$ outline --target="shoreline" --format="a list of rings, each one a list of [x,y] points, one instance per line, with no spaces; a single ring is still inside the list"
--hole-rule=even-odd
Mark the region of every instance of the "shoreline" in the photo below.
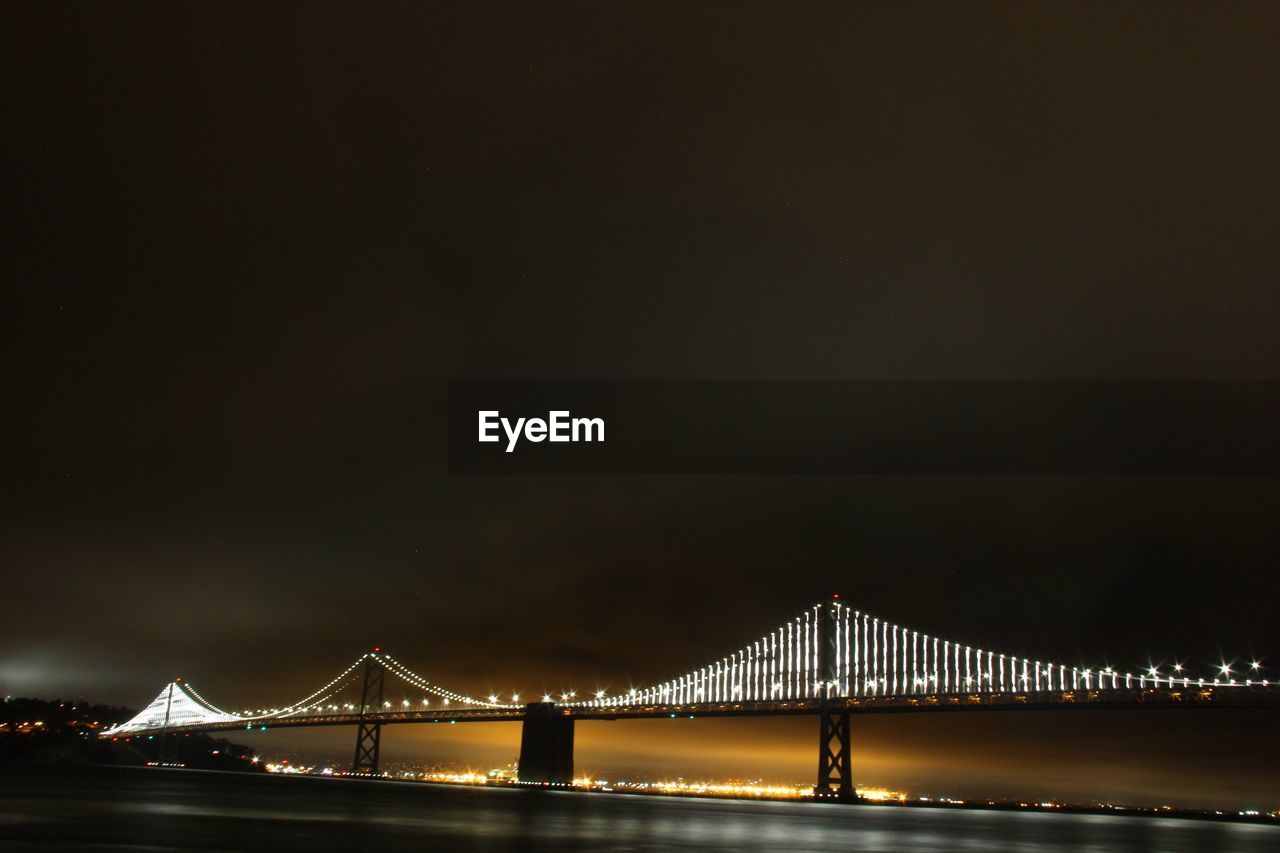
[[[1096,806],[1080,804],[1044,805],[1033,803],[990,801],[960,803],[937,800],[869,801],[835,802],[807,797],[788,797],[763,794],[754,796],[707,793],[688,791],[604,790],[572,785],[510,781],[475,783],[351,774],[289,773],[245,773],[241,771],[117,764],[65,765],[15,762],[0,765],[0,773],[12,769],[77,772],[88,770],[171,772],[241,776],[251,779],[306,779],[319,781],[373,784],[388,783],[429,786],[455,790],[490,790],[705,801],[790,803],[858,808],[913,809],[1041,814],[1061,814],[1156,819],[1165,818],[1222,823],[1231,823],[1280,828],[1280,811],[1246,814],[1207,809],[1175,808],[1153,808],[1134,806]]]

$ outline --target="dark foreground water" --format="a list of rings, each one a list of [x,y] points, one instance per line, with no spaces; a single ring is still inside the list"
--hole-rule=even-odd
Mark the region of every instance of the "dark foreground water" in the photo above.
[[[0,848],[18,850],[263,850],[283,851],[371,850],[732,850],[981,851],[1005,849],[1044,851],[1191,850],[1280,851],[1280,827],[1190,820],[797,803],[685,799],[436,786],[419,784],[132,768],[69,769],[0,767]]]

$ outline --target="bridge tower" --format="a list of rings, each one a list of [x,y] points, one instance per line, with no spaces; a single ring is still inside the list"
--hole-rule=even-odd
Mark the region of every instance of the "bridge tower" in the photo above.
[[[856,801],[851,772],[851,732],[849,711],[840,687],[839,673],[840,637],[839,629],[843,606],[834,595],[832,600],[821,606],[817,615],[820,718],[818,775],[815,791],[815,799],[848,802]]]
[[[183,679],[179,678],[169,684],[165,707],[165,718],[158,737],[155,762],[163,766],[177,764],[179,760],[178,751],[177,733],[170,730],[171,716],[174,694],[177,684]]]
[[[529,782],[553,785],[568,785],[572,783],[574,766],[573,759],[574,718],[560,712],[553,702],[540,702],[527,704],[522,729],[521,748],[518,767],[518,776],[522,783]]]
[[[365,720],[371,710],[374,715],[381,713],[383,705],[385,674],[385,666],[378,656],[379,648],[375,648],[373,652],[366,656],[357,734],[352,772],[374,774],[379,773],[379,759],[381,722]]]

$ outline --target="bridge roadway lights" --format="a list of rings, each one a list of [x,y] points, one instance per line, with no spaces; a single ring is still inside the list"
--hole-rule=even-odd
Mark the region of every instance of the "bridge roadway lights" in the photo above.
[[[365,658],[365,664],[361,702],[352,772],[358,774],[378,775],[379,769],[379,758],[381,725],[376,722],[366,722],[365,716],[371,707],[376,714],[382,710],[385,675],[385,667],[375,653]]]
[[[542,783],[558,785],[572,784],[574,767],[573,759],[574,718],[561,713],[553,702],[540,702],[527,704],[522,729],[521,749],[518,766],[518,776],[521,783]]]

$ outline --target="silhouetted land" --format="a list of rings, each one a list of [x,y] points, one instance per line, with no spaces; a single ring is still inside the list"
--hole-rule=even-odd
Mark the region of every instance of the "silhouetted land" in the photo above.
[[[163,760],[182,764],[190,768],[220,770],[259,771],[259,766],[253,762],[256,753],[248,747],[200,733],[171,735],[165,751],[155,738],[104,739],[97,736],[101,730],[132,717],[136,710],[74,701],[15,698],[0,702],[0,762],[11,763],[74,765],[102,764],[136,766]]]

